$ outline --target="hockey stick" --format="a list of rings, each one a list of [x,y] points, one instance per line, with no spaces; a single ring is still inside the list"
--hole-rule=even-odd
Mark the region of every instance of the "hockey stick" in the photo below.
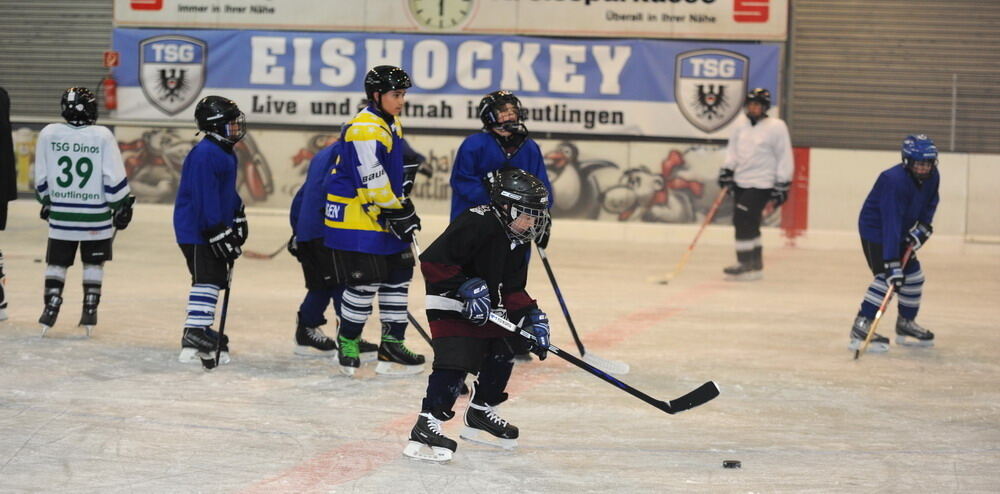
[[[564,351],[551,344],[547,347],[547,351],[598,377],[624,391],[669,414],[675,414],[704,404],[718,396],[719,392],[718,386],[712,381],[708,381],[689,393],[669,401],[658,400],[624,383],[605,372]],[[496,312],[489,314],[490,321],[506,330],[519,335],[534,342],[534,336]]]
[[[234,267],[234,261],[228,261],[227,284],[225,291],[221,312],[218,339],[215,352],[214,359],[202,359],[202,363],[204,370],[209,371],[218,367],[220,363],[221,351],[227,317],[229,301],[231,289]]]
[[[247,258],[252,259],[263,260],[267,260],[271,259],[275,257],[283,251],[286,250],[287,242],[270,254],[244,249],[242,254]]]
[[[896,287],[887,283],[887,290],[871,324],[862,346],[855,350],[854,360],[859,359],[860,355],[866,351],[878,325],[895,291]],[[912,254],[912,247],[908,246],[905,251],[901,263],[901,270],[905,268]]]
[[[580,354],[583,360],[610,373],[623,375],[628,373],[630,369],[629,365],[623,362],[606,359],[586,351],[573,322],[566,304],[558,285],[544,248],[536,244],[537,250],[540,256],[547,274],[558,300]]]
[[[678,275],[686,265],[697,243],[707,226],[711,222],[729,190],[729,186],[722,188],[717,197],[711,206],[697,233],[673,271],[664,277],[651,280],[659,284],[667,284]]]

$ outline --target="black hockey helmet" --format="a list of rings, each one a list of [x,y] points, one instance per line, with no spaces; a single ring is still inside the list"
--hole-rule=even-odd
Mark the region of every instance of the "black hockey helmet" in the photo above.
[[[752,102],[756,102],[761,104],[765,113],[767,112],[771,105],[771,94],[769,90],[762,88],[754,88],[748,93],[744,104]]]
[[[235,144],[245,136],[246,131],[245,116],[234,101],[221,96],[210,95],[203,98],[197,103],[194,114],[199,130],[230,143]]]
[[[66,121],[75,126],[79,126],[92,125],[97,121],[98,115],[97,97],[87,87],[71,87],[65,90],[61,98],[61,114]]]
[[[507,228],[508,237],[513,241],[523,244],[529,242],[545,231],[549,218],[549,197],[548,190],[540,179],[522,169],[511,167],[505,167],[489,173],[487,179],[490,189],[491,204],[496,215]],[[519,219],[523,217],[530,218],[529,220]]]
[[[412,83],[408,74],[400,67],[388,65],[380,65],[369,70],[365,77],[364,82],[365,90],[368,100],[375,101],[374,94],[376,92],[383,94],[390,91],[412,88]]]
[[[478,108],[478,113],[485,129],[501,128],[506,131],[513,133],[520,133],[527,134],[527,130],[523,123],[527,116],[527,111],[523,109],[520,101],[511,91],[503,90],[499,90],[490,93],[483,97]],[[516,116],[514,122],[505,122],[501,124],[499,120],[501,113],[511,108],[514,110]]]

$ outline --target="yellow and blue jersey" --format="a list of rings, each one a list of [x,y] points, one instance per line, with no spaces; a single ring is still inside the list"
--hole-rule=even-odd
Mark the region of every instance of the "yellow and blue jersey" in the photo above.
[[[387,255],[398,253],[409,248],[409,243],[399,240],[386,229],[379,219],[381,209],[400,209],[402,205],[399,198],[402,194],[403,162],[402,128],[398,118],[383,114],[370,106],[360,112],[345,126],[340,139],[342,145],[335,164],[325,179],[326,205],[324,216],[325,244],[332,249]]]

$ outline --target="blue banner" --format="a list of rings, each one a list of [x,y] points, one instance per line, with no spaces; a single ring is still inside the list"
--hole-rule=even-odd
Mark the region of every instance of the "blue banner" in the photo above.
[[[495,36],[293,32],[277,31],[115,29],[113,43],[121,55],[121,64],[114,72],[119,85],[119,119],[189,119],[195,101],[204,94],[221,94],[237,100],[251,121],[330,124],[344,120],[363,96],[363,78],[369,67],[382,64],[401,65],[415,83],[407,96],[410,106],[403,122],[410,127],[469,129],[479,125],[474,109],[482,95],[500,88],[515,92],[529,110],[529,128],[538,131],[654,135],[674,137],[715,137],[736,116],[747,88],[766,87],[777,97],[781,44],[755,44],[644,40],[588,40],[509,36]],[[705,122],[689,121],[699,110],[712,117]]]

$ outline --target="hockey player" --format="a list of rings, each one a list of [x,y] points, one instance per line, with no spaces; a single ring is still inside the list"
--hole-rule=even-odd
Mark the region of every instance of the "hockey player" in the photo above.
[[[882,172],[864,202],[859,217],[859,230],[863,251],[870,269],[875,276],[868,288],[851,330],[849,349],[855,351],[863,344],[878,308],[890,284],[896,287],[899,313],[896,324],[896,344],[928,347],[933,345],[934,334],[916,323],[925,278],[915,252],[926,243],[933,230],[931,225],[939,200],[938,192],[940,177],[937,167],[938,151],[932,140],[922,134],[906,136],[901,147],[902,162]],[[889,351],[889,339],[876,333],[869,344],[868,351],[878,353]],[[907,246],[913,252],[905,266],[900,264]]]
[[[346,125],[341,134],[342,147],[336,164],[326,178],[325,244],[334,250],[335,262],[347,268],[348,281],[343,296],[338,343],[340,368],[345,375],[353,375],[360,366],[360,334],[371,312],[374,298],[378,294],[383,336],[378,352],[377,373],[407,375],[421,372],[425,359],[405,346],[407,295],[414,264],[410,244],[421,223],[411,201],[404,196],[403,135],[398,115],[402,112],[406,91],[411,85],[409,75],[399,67],[384,65],[372,68],[365,76],[365,90],[370,104]]]
[[[10,109],[10,100],[6,91],[0,86],[0,231],[5,230],[6,226],[8,209],[8,202],[16,199],[17,193],[17,179],[16,162],[14,153],[9,115]],[[8,318],[6,311],[7,305],[5,290],[4,258],[2,251],[0,251],[0,322]]]
[[[484,180],[488,173],[509,166],[524,170],[541,180],[547,190],[552,190],[547,174],[543,156],[537,143],[530,137],[524,121],[527,112],[522,108],[520,100],[510,91],[498,90],[485,95],[479,104],[478,113],[483,124],[481,131],[467,137],[460,146],[454,160],[450,182],[452,189],[451,219],[453,220],[471,207],[488,203],[490,199],[489,186]],[[515,352],[519,360],[531,360],[529,350],[520,340],[514,340]],[[551,231],[551,222],[546,222],[546,228],[535,241],[539,246],[546,249]],[[549,201],[550,207],[553,199],[550,192]]]
[[[544,361],[550,333],[547,318],[526,291],[529,244],[545,231],[548,220],[548,191],[539,179],[520,169],[507,167],[495,172],[490,203],[471,208],[458,216],[421,256],[421,269],[426,282],[426,310],[433,338],[434,360],[421,410],[404,451],[405,456],[434,461],[448,461],[457,447],[456,442],[443,434],[442,423],[454,417],[453,407],[467,373],[477,374],[464,419],[465,427],[460,438],[510,449],[516,447],[518,428],[498,416],[496,407],[508,398],[505,389],[513,367],[512,338],[520,338],[487,321],[491,312],[499,309],[536,337],[530,348]]]
[[[40,217],[49,223],[49,236],[46,258],[44,309],[39,320],[43,336],[56,322],[63,300],[62,295],[68,268],[73,265],[78,247],[83,267],[83,309],[79,324],[89,337],[97,321],[97,309],[100,301],[104,262],[112,260],[112,245],[115,232],[126,228],[132,217],[132,198],[117,141],[110,130],[95,124],[98,117],[97,98],[88,88],[72,87],[65,90],[61,98],[62,115],[66,122],[49,124],[38,134],[34,172],[37,199],[42,203]]]
[[[723,270],[729,280],[757,280],[762,278],[762,246],[760,231],[763,209],[770,200],[778,207],[785,202],[791,182],[794,167],[789,133],[785,122],[776,117],[768,116],[767,112],[771,104],[770,92],[766,89],[756,88],[749,92],[745,101],[745,114],[738,119],[728,142],[725,161],[719,173],[718,183],[720,187],[730,187],[735,203],[733,222],[735,229],[735,247],[738,263]]]
[[[249,233],[243,203],[236,189],[236,181],[238,161],[233,148],[246,134],[245,117],[234,101],[220,96],[206,96],[197,103],[194,114],[199,132],[205,132],[205,137],[191,149],[184,162],[174,208],[173,220],[176,240],[185,258],[192,279],[179,359],[183,363],[194,361],[196,356],[204,363],[211,361],[214,365],[214,357],[217,345],[221,351],[219,363],[225,364],[230,361],[227,335],[220,340],[218,333],[211,329],[220,290],[229,288],[231,270],[234,262],[242,253],[241,248]]]

